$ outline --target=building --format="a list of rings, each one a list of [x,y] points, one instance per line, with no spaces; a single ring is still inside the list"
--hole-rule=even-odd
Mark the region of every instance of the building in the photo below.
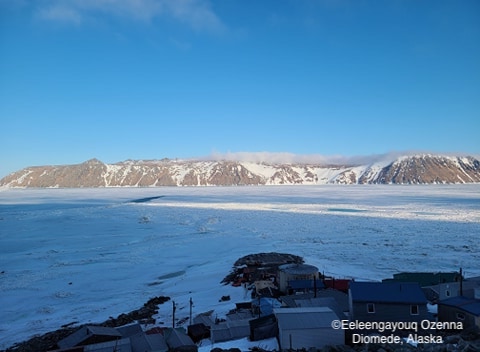
[[[329,288],[341,291],[347,294],[350,283],[353,280],[349,279],[337,279],[333,277],[324,277],[323,282],[326,288]]]
[[[422,287],[422,289],[428,301],[435,305],[439,301],[458,296],[460,295],[460,283],[443,283],[435,285]]]
[[[183,328],[169,328],[164,330],[164,335],[165,341],[169,348],[169,351],[180,351],[187,352],[185,351],[196,352],[198,348],[193,341],[187,334]]]
[[[194,343],[197,343],[204,339],[210,338],[211,334],[210,333],[210,327],[202,323],[197,323],[199,324],[193,324],[188,326],[187,328],[188,336],[192,339]]]
[[[272,314],[255,319],[249,320],[250,330],[250,335],[249,337],[251,341],[257,341],[279,336],[278,335],[278,324],[275,316],[276,315]]]
[[[457,296],[438,302],[438,322],[461,322],[464,329],[472,328],[475,327],[480,329],[480,299],[463,297],[464,296]]]
[[[212,317],[213,312],[210,312],[196,316],[193,320],[195,324],[202,324],[210,330],[210,339],[212,343],[216,343],[248,337],[250,334],[250,328],[249,321],[255,318],[254,317],[250,309],[240,309],[226,315],[226,320],[218,321]]]
[[[340,319],[345,319],[346,317],[341,310],[333,297],[327,297],[323,298],[322,297],[318,298],[314,298],[298,300],[293,301],[295,305],[290,308],[299,307],[297,308],[314,307],[326,307],[332,310]]]
[[[393,274],[393,278],[383,280],[383,282],[397,282],[418,283],[422,287],[435,285],[443,283],[459,282],[462,275],[458,272],[402,272],[402,273]]]
[[[248,320],[245,319],[241,320],[226,320],[228,321],[218,323],[211,327],[210,335],[211,342],[215,343],[239,339],[247,337],[250,335],[250,326],[249,322],[252,318]]]
[[[279,295],[278,289],[274,283],[270,280],[258,280],[254,282],[255,292],[254,296],[257,297],[259,296],[276,297]]]
[[[311,265],[301,264],[287,264],[279,266],[278,272],[278,284],[280,292],[288,293],[292,293],[301,291],[304,292],[312,291],[324,287],[323,283],[319,279],[319,272],[317,267]]]
[[[69,351],[76,352],[81,351],[88,352],[108,352],[112,351],[121,352],[167,352],[169,349],[162,334],[158,333],[152,334],[145,333],[139,323],[136,323],[115,328],[98,326],[84,326],[80,328],[75,332],[58,342],[58,347],[63,351]]]
[[[470,298],[474,298],[476,290],[480,290],[480,277],[471,277],[471,278],[460,280],[462,281],[456,282],[442,283],[435,285],[423,287],[429,301],[436,302],[459,296],[464,296]]]
[[[283,307],[288,307],[292,308],[301,307],[327,307],[334,311],[340,319],[348,318],[349,312],[349,305],[348,294],[335,289],[322,289],[314,293],[300,294],[279,297]]]
[[[95,344],[118,340],[122,339],[122,335],[119,331],[114,328],[98,326],[90,325],[88,326],[84,326],[80,328],[76,331],[65,338],[59,341],[57,344],[59,348],[64,349],[80,346]]]
[[[370,321],[419,321],[431,318],[427,308],[427,300],[421,288],[418,283],[380,282],[351,282],[349,290],[349,298],[350,316],[351,320]]]
[[[345,337],[344,330],[340,329],[334,330],[331,325],[333,321],[339,319],[337,315],[330,309],[326,307],[307,307],[303,308],[278,308],[273,310],[278,323],[279,342],[280,350],[295,350],[315,348],[318,349],[328,345],[343,345],[345,342]]]
[[[279,299],[268,297],[258,297],[258,298],[252,301],[252,308],[253,308],[252,312],[254,313],[255,317],[260,317],[273,314],[272,313],[274,308],[279,308],[283,305],[282,304]]]

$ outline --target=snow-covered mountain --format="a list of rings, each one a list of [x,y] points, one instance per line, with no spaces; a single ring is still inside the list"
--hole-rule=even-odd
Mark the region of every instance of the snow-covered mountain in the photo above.
[[[381,161],[360,165],[281,164],[277,163],[230,161],[173,160],[169,159],[142,161],[138,160],[134,161],[130,160],[113,164],[106,164],[96,159],[92,159],[80,164],[72,165],[29,167],[13,173],[0,180],[0,186],[7,187],[112,187],[197,186],[264,185],[298,184],[304,185],[319,184],[420,184],[443,183],[480,183],[480,161],[472,157],[444,156],[423,154],[399,157],[394,160]]]

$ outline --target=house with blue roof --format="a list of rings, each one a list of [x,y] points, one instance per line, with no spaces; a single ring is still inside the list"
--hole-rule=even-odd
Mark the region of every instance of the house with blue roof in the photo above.
[[[431,318],[427,308],[427,300],[419,284],[415,283],[391,282],[356,282],[354,281],[350,283],[349,294],[349,301],[350,319],[362,321],[366,322],[371,321],[400,321],[404,322],[415,321],[419,322],[422,320]]]
[[[438,303],[438,321],[443,322],[462,322],[464,330],[465,329],[476,327],[480,329],[480,299],[476,298],[470,298],[462,296],[458,296],[443,300]]]

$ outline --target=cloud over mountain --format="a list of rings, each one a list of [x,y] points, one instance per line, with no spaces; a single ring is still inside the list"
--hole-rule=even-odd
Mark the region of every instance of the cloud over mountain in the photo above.
[[[204,159],[217,161],[220,160],[226,160],[244,162],[271,163],[293,164],[297,163],[302,164],[344,165],[355,165],[390,162],[393,160],[402,156],[408,156],[422,154],[433,154],[423,151],[416,151],[398,152],[394,151],[382,154],[360,155],[355,156],[335,155],[309,154],[298,154],[286,152],[228,152],[224,153],[218,152],[214,152]],[[455,156],[453,153],[451,156]]]

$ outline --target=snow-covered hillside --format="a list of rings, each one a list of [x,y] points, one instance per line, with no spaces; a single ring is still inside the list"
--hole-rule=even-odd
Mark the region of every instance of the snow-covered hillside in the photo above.
[[[169,159],[145,161],[140,160],[106,164],[96,159],[92,159],[84,163],[73,165],[29,167],[11,174],[0,180],[0,186],[7,187],[126,187],[194,186],[266,185],[280,185],[349,184],[419,184],[474,183],[480,182],[480,162],[472,157],[461,157],[426,155],[404,156],[393,160],[389,159],[358,165],[281,164],[238,161],[208,161],[174,160]]]

